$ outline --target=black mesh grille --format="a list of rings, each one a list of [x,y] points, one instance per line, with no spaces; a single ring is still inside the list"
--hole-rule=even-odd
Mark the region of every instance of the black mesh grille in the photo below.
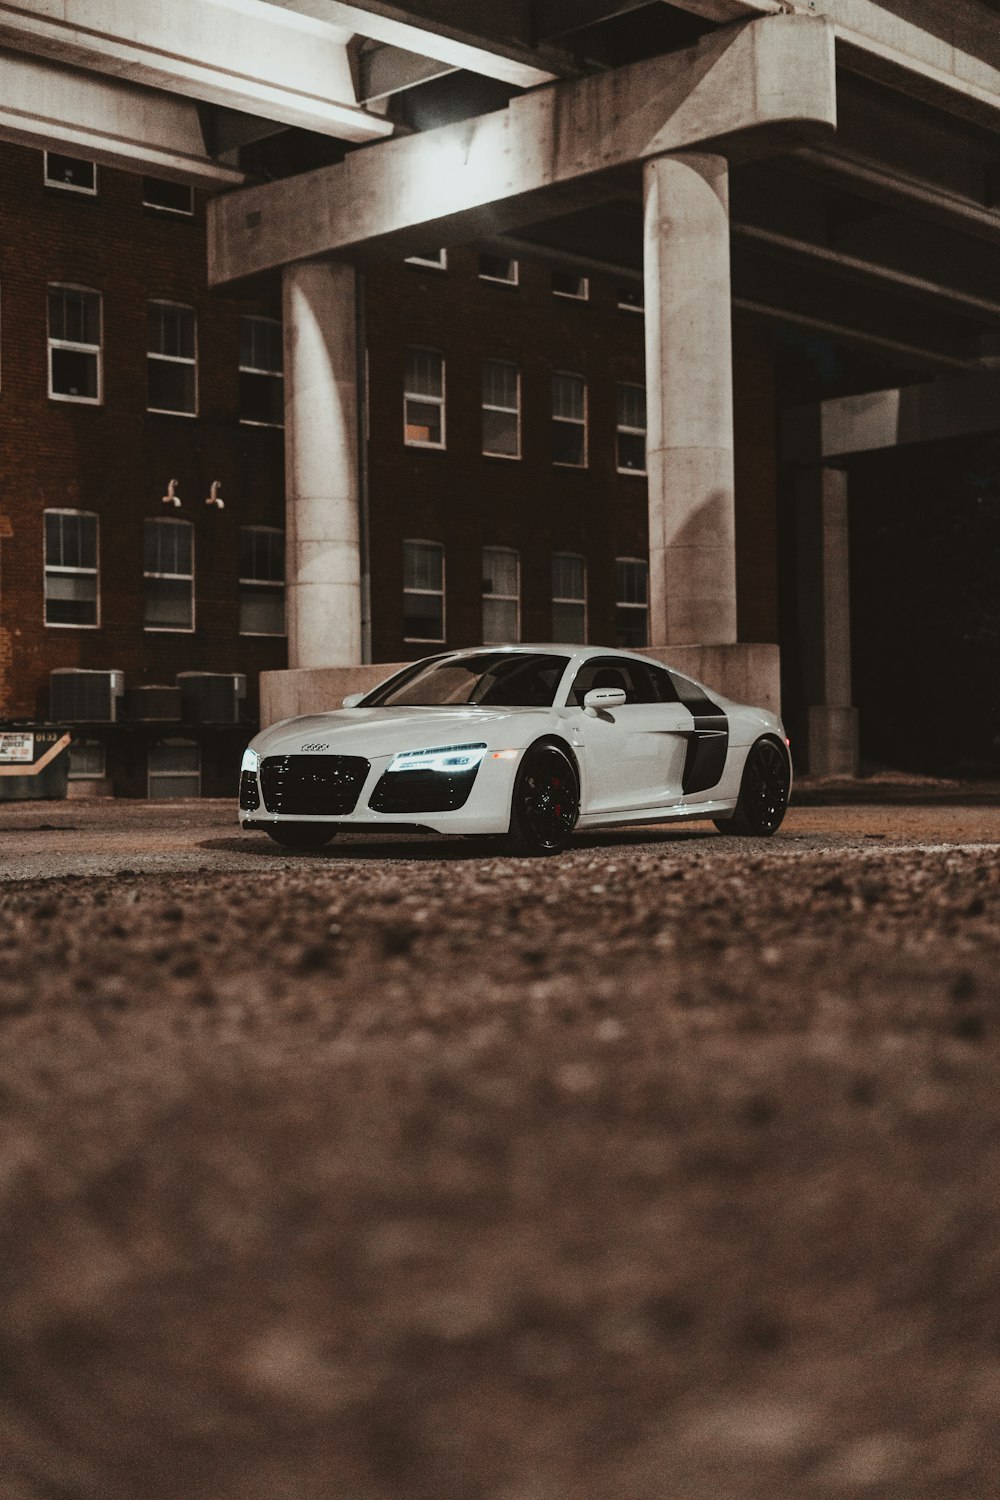
[[[478,770],[478,765],[466,771],[451,774],[430,770],[419,770],[385,773],[377,784],[369,803],[373,810],[388,813],[417,813],[455,810],[464,806],[471,792]]]
[[[259,809],[260,803],[257,780],[252,772],[244,771],[241,774],[239,801],[240,809],[247,811],[255,811]]]
[[[261,788],[266,809],[273,813],[300,816],[336,816],[353,812],[370,767],[365,758],[316,754],[265,758],[260,767]]]

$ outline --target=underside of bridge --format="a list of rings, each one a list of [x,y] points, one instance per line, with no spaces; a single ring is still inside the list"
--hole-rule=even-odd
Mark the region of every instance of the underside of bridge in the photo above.
[[[284,280],[291,668],[349,667],[362,661],[363,492],[356,419],[355,272],[371,262],[465,242],[633,281],[645,293],[649,405],[650,643],[657,651],[712,650],[727,685],[747,685],[736,629],[731,308],[773,327],[779,346],[777,401],[786,415],[783,457],[797,525],[793,563],[802,635],[797,690],[807,706],[812,770],[851,770],[857,762],[857,727],[851,687],[846,473],[854,454],[994,429],[1000,348],[1000,7],[992,0],[392,0],[134,0],[127,10],[110,0],[0,2],[0,139],[73,147],[97,160],[168,176],[217,192],[210,223],[209,280],[234,291]],[[816,349],[835,349],[835,365],[816,376]]]

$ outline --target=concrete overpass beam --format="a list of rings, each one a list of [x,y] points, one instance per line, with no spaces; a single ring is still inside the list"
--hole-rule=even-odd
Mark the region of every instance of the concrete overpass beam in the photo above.
[[[832,133],[837,118],[832,27],[825,21],[785,16],[719,30],[688,49],[515,98],[505,110],[378,145],[334,165],[231,195],[213,205],[209,228],[209,280],[217,286],[301,259],[327,254],[404,256],[430,244],[460,244],[513,230],[621,191],[619,171],[676,150],[724,148],[728,154],[765,154]]]
[[[181,181],[203,188],[222,188],[242,185],[245,173],[219,163],[206,154],[198,109],[194,103],[116,80],[100,78],[43,61],[7,54],[0,57],[0,139],[31,147],[62,150],[107,165]]]
[[[347,140],[367,141],[392,134],[392,124],[357,107],[347,53],[348,34],[308,17],[284,13],[262,0],[173,0],[166,6],[159,0],[90,0],[56,4],[49,0],[0,0],[0,46],[153,88],[236,109]]]
[[[735,503],[728,191],[728,165],[724,156],[685,154],[647,162],[644,171],[644,242],[648,427],[647,440],[650,570],[650,639],[652,646],[729,644],[736,641]]]
[[[356,276],[352,267],[332,262],[307,262],[285,268],[283,279],[285,362],[286,523],[287,622],[290,669],[351,665],[362,661],[359,499]]]

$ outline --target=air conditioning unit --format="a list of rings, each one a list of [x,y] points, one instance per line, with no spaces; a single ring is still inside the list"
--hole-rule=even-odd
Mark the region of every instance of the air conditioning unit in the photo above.
[[[94,670],[75,668],[53,669],[50,673],[50,717],[54,722],[83,723],[107,723],[117,721],[125,687],[124,673],[119,670]]]
[[[182,695],[180,687],[168,685],[143,685],[130,688],[126,694],[125,715],[131,722],[163,722],[180,723],[182,718]]]
[[[232,673],[185,672],[177,674],[177,683],[181,693],[183,723],[236,724],[240,722],[241,712],[246,696],[246,674]]]

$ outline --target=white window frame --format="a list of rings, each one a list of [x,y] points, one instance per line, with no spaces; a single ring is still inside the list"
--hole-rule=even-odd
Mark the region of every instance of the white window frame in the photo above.
[[[648,644],[649,620],[649,567],[647,558],[624,556],[615,558],[615,568],[616,572],[615,587],[616,632],[617,636],[617,611],[627,610],[642,614],[645,626],[644,635],[644,644]],[[641,565],[645,570],[646,582],[646,603],[640,603],[621,599],[618,577],[618,569],[621,564]],[[637,650],[644,649],[640,646],[630,646],[617,648]]]
[[[520,283],[520,261],[516,258],[493,254],[493,252],[480,252],[478,273],[479,279],[492,284],[517,287]],[[508,276],[497,276],[482,270],[482,258],[485,254],[496,260],[506,260],[511,270],[512,274]]]
[[[238,365],[238,374],[260,375],[280,379],[284,392],[284,369],[274,370],[245,365],[241,361]],[[241,314],[239,331],[242,345],[242,324],[244,320],[270,324],[278,328],[280,338],[282,334],[282,323],[280,319],[258,314]],[[271,429],[283,429],[285,422],[266,422],[258,419],[245,417],[241,414],[239,418],[240,424]]]
[[[203,765],[202,747],[199,742],[181,737],[171,737],[150,742],[147,751],[147,785],[146,789],[147,799],[151,796],[150,786],[153,775],[163,778],[188,779],[193,772],[161,771],[153,772],[150,765],[151,752],[161,746],[194,746],[198,752],[198,790],[196,795],[200,798],[202,787]]]
[[[143,624],[144,631],[150,633],[175,634],[195,634],[197,620],[195,580],[196,567],[195,531],[192,522],[166,517],[145,517],[144,521],[143,544],[145,548],[145,525],[147,521],[158,525],[181,526],[188,527],[191,540],[191,573],[187,574],[153,572],[143,567],[143,609],[145,615],[145,580],[150,579],[181,580],[190,582],[191,608],[191,626],[157,625]]]
[[[557,275],[569,276],[575,274],[568,271],[555,270],[551,273],[552,277],[551,291],[553,296],[561,297],[569,300],[588,301],[590,294],[590,278],[582,275],[576,277],[582,289],[578,291],[569,291],[557,288],[554,282]]]
[[[553,591],[551,601],[554,616],[554,607],[558,604],[583,605],[583,622],[582,643],[586,643],[589,633],[588,576],[587,560],[585,555],[572,552],[560,552],[552,553],[551,568]],[[554,583],[555,563],[557,558],[572,559],[581,562],[583,597],[557,596],[554,591]]]
[[[53,151],[45,150],[43,154],[43,180],[44,186],[63,191],[91,197],[97,196],[98,190],[98,167],[97,163],[88,158],[75,157],[72,153],[65,151]],[[82,186],[49,176],[49,156],[64,156],[69,160],[79,161],[88,163],[93,169],[93,187]]]
[[[242,577],[238,578],[238,609],[242,608],[239,592],[245,585],[257,588],[266,587],[281,591],[284,624],[280,632],[244,630],[240,624],[238,633],[242,637],[270,639],[278,639],[287,637],[287,619],[286,580],[252,578]],[[285,534],[282,528],[263,525],[240,526],[240,532],[250,531],[280,536],[284,538]]]
[[[482,432],[482,452],[484,456],[510,461],[520,461],[522,457],[522,417],[521,412],[522,398],[522,373],[520,365],[514,360],[494,358],[484,358],[482,364],[504,365],[514,369],[516,373],[516,405],[512,407],[501,406],[481,400],[481,412],[494,411],[516,416],[517,445],[515,453],[503,453],[494,451],[486,446],[485,423]]]
[[[100,628],[101,620],[100,557],[100,519],[98,513],[65,507],[47,507],[43,512],[43,621],[46,629],[95,630]],[[48,531],[46,517],[50,514],[56,514],[92,518],[95,523],[95,555],[97,562],[95,568],[50,565],[48,561]],[[96,620],[91,624],[50,621],[46,617],[49,603],[48,582],[49,574],[63,576],[86,576],[95,578],[95,590]]]
[[[192,218],[194,214],[194,190],[192,186],[187,185],[189,196],[190,207],[184,209],[150,200],[146,195],[145,182],[167,181],[166,179],[158,178],[153,174],[145,173],[142,178],[142,206],[156,212],[172,215],[179,218]],[[184,186],[184,184],[178,184],[170,182],[170,186]]]
[[[643,440],[644,454],[648,428],[648,417],[646,426],[640,428],[622,423],[617,411],[619,393],[621,389],[639,390],[643,391],[643,400],[645,406],[646,388],[644,384],[634,381],[618,381],[616,385],[616,440],[615,445],[616,473],[641,477],[647,477],[647,461],[645,457],[642,468],[632,468],[621,466],[618,436],[641,436]]]
[[[504,645],[506,641],[490,641],[486,640],[485,621],[485,604],[490,600],[515,604],[515,631],[510,639],[514,642],[519,642],[521,638],[521,567],[520,554],[517,549],[497,546],[484,546],[482,553],[482,568],[484,583],[486,575],[486,559],[488,553],[503,553],[514,559],[516,572],[516,592],[512,594],[499,593],[494,591],[487,592],[484,587],[482,594],[483,645]]]
[[[193,306],[162,298],[147,298],[147,403],[146,410],[151,413],[183,418],[190,420],[197,418],[199,410],[199,396],[198,325],[197,309]],[[148,373],[149,364],[151,360],[194,367],[194,405],[191,411],[155,407],[149,404]],[[191,313],[193,320],[193,357],[170,355],[150,350],[148,346],[148,310],[152,307],[169,307]]]
[[[562,423],[568,426],[581,426],[583,431],[583,458],[578,464],[552,458],[553,466],[577,469],[589,468],[589,384],[586,378],[578,372],[559,370],[553,370],[550,388],[551,418],[552,423]],[[554,381],[558,376],[580,381],[583,388],[583,418],[573,418],[556,415],[554,407]]]
[[[404,631],[405,629],[405,603],[407,595],[441,598],[441,635],[436,637],[413,636],[403,635],[404,642],[422,644],[442,644],[447,640],[446,595],[446,558],[444,544],[433,540],[424,538],[405,538],[403,543],[404,549],[403,597],[404,605]],[[437,548],[441,556],[441,585],[440,590],[407,587],[405,579],[405,548],[412,545]]]
[[[433,259],[427,256],[417,255],[412,255],[405,257],[405,263],[441,271],[447,271],[447,249],[442,247],[439,252],[439,259]]]
[[[426,345],[407,345],[404,349],[403,434],[404,446],[441,451],[447,447],[446,409],[446,358],[442,351]],[[440,396],[429,396],[407,390],[406,367],[406,357],[411,350],[435,355],[440,360],[441,382]],[[410,438],[407,434],[408,420],[408,404],[411,400],[426,405],[438,406],[440,410],[440,441],[436,442]]]
[[[103,405],[103,294],[96,289],[66,282],[53,282],[46,285],[46,319],[48,362],[48,396],[50,400],[80,404]],[[98,341],[96,345],[69,340],[53,338],[50,331],[49,293],[54,290],[79,293],[96,297],[98,304]],[[57,392],[53,388],[53,351],[57,349],[65,349],[75,352],[96,355],[97,396],[83,396]]]

